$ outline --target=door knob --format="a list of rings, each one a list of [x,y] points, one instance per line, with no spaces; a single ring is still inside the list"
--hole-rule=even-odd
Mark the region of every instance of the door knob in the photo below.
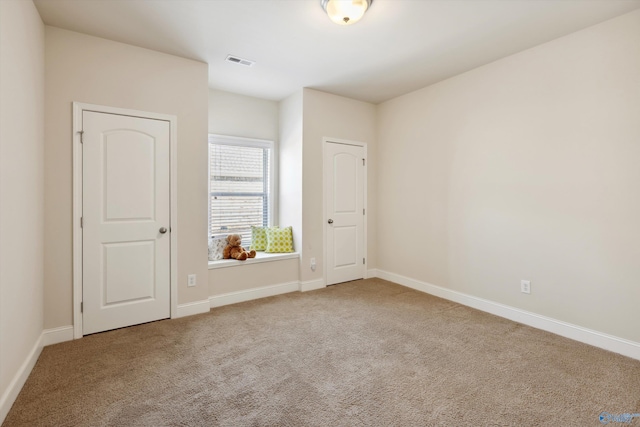
[[[334,221],[331,219],[329,219],[328,222],[329,224],[333,224]]]
[[[160,233],[163,234],[167,232],[167,228],[165,227],[161,227],[159,230]]]

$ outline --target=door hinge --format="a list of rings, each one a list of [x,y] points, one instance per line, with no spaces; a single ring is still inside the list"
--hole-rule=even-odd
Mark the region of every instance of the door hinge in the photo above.
[[[365,166],[365,160],[363,157],[362,162],[363,160],[363,166]]]
[[[83,302],[81,302],[81,305],[80,310],[82,314],[83,312]]]
[[[80,142],[83,143],[83,137],[84,131],[82,130],[78,132],[80,135]]]
[[[365,258],[363,258],[363,264],[365,264]]]
[[[363,207],[363,215],[365,215],[365,210]]]
[[[83,228],[83,216],[82,218],[81,216],[80,221],[81,228]]]

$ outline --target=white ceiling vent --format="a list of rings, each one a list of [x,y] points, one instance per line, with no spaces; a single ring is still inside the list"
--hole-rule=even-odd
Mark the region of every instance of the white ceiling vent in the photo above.
[[[253,66],[255,63],[255,61],[250,60],[231,55],[226,56],[226,61],[229,62],[249,67]]]

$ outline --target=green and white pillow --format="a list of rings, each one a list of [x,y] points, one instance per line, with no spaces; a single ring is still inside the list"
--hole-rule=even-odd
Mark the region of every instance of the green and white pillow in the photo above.
[[[264,227],[260,227],[252,226],[251,229],[252,236],[250,250],[261,251],[265,251],[267,246],[267,238],[266,231]]]
[[[294,252],[292,232],[292,226],[282,228],[276,227],[270,227],[265,229],[267,239],[267,243],[265,252],[270,253],[283,253]]]

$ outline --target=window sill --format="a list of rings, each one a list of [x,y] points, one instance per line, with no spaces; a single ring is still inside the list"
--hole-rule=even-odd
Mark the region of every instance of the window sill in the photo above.
[[[249,265],[258,263],[278,261],[282,260],[299,258],[300,254],[296,252],[292,253],[270,253],[258,252],[255,258],[248,259],[243,261],[239,261],[234,259],[226,259],[213,261],[209,261],[208,266],[209,270],[221,268],[241,266],[242,265]]]

